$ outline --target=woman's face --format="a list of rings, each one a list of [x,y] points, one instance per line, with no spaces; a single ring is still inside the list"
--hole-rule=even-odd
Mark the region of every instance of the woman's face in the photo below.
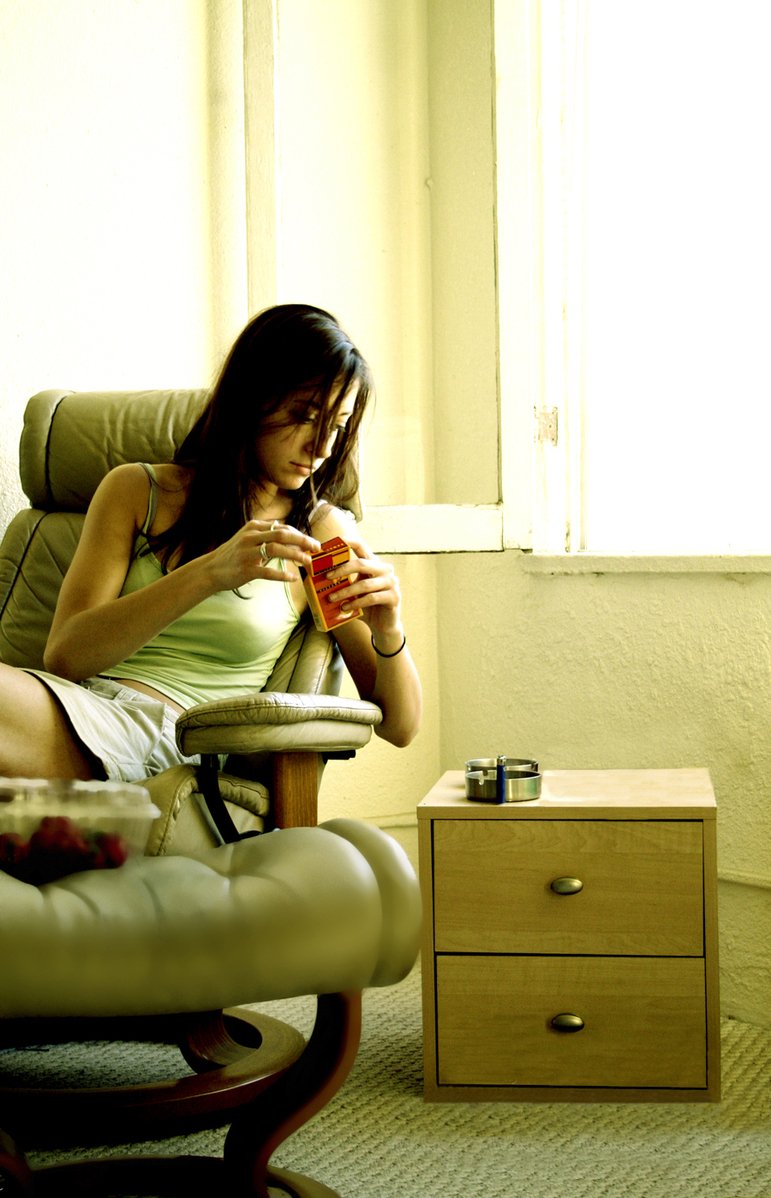
[[[314,402],[314,392],[298,392],[286,399],[263,429],[257,447],[257,457],[262,473],[262,481],[282,491],[296,491],[324,463],[334,450],[336,441],[344,429],[354,410],[358,386],[354,385],[343,396],[333,396],[330,405],[332,410],[331,431],[326,441],[317,444],[320,411]]]

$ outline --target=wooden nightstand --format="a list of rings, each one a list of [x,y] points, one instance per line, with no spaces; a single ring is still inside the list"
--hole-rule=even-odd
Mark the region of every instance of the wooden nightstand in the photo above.
[[[467,801],[463,771],[447,772],[418,806],[421,885],[424,899],[423,1011],[426,1100],[438,1101],[716,1101],[720,1098],[716,874],[716,804],[708,772],[701,769],[545,772],[540,800],[502,805]]]

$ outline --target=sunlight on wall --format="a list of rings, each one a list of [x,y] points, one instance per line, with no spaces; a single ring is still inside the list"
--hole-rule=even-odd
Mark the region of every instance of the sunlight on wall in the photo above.
[[[290,0],[278,6],[278,90],[277,105],[279,190],[278,299],[315,302],[334,311],[371,362],[378,394],[376,416],[365,428],[363,451],[364,499],[370,504],[420,502],[433,498],[433,460],[431,391],[428,156],[425,31],[420,7],[406,0],[332,0]]]
[[[0,347],[4,364],[0,393],[0,415],[4,429],[0,467],[5,480],[3,524],[20,502],[16,477],[16,449],[23,405],[28,396],[46,387],[101,388],[202,384],[210,375],[209,313],[208,172],[206,141],[206,6],[203,0],[111,0],[110,5],[95,5],[88,0],[46,1],[33,5],[13,0],[0,6],[0,43],[4,48],[0,85],[0,170],[4,181],[0,252],[4,280],[0,293]]]

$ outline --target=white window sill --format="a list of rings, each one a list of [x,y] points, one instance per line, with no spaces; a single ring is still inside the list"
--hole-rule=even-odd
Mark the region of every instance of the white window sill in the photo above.
[[[358,531],[375,552],[385,554],[416,554],[501,552],[505,548],[520,554],[524,570],[534,574],[592,574],[671,573],[771,574],[771,554],[703,555],[625,555],[578,553],[564,555],[535,553],[517,547],[517,536],[507,535],[503,505],[470,505],[426,504],[418,505],[367,507]]]
[[[503,518],[501,505],[472,505],[426,504],[402,506],[365,507],[364,518],[358,527],[362,537],[377,553],[390,554],[473,552],[501,551],[503,547]]]
[[[546,575],[569,574],[677,574],[718,573],[726,575],[749,574],[771,574],[771,555],[657,555],[597,555],[586,553],[559,555],[547,555],[522,553],[523,568],[529,573]]]

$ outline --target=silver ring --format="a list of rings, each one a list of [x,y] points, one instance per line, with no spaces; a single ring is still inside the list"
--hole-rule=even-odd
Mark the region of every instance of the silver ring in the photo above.
[[[260,556],[263,564],[267,565],[271,559],[267,549],[268,542],[263,542],[260,547]],[[280,521],[276,519],[271,523],[269,531],[273,531],[279,527]]]

